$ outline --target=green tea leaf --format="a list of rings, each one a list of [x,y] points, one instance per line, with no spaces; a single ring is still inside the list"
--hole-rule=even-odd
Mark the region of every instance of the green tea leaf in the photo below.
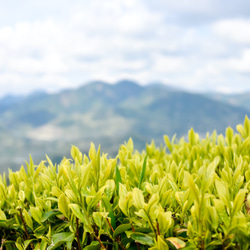
[[[218,195],[220,199],[226,206],[230,207],[229,193],[225,183],[220,182],[222,181],[216,180],[215,179],[215,184],[217,191]]]
[[[162,236],[163,234],[163,236],[167,233],[170,228],[172,224],[172,215],[171,211],[167,211],[167,212],[160,211],[158,217],[159,229]]]
[[[72,170],[68,167],[70,166],[65,165],[63,168],[63,171],[64,175],[67,179],[73,191],[75,196],[78,197],[80,196],[79,192],[76,186],[75,181],[73,178],[71,171]]]
[[[75,234],[71,232],[64,232],[60,233],[57,233],[53,235],[52,236],[52,244],[46,249],[51,250],[52,250],[56,249],[63,244],[67,242],[68,242],[72,243],[75,237]]]
[[[243,189],[241,189],[237,194],[234,200],[233,205],[232,213],[232,217],[238,213],[243,205],[244,205],[244,201],[246,196],[247,190]]]
[[[0,220],[7,220],[6,216],[4,212],[4,210],[3,212],[0,208]]]
[[[100,250],[100,243],[97,241],[92,241],[91,244],[83,248],[83,250]]]
[[[111,224],[114,230],[115,228],[116,230],[116,220],[111,204],[108,198],[106,197],[102,197],[102,201],[104,206],[106,210],[107,211],[109,212],[108,216],[111,220]]]
[[[198,205],[200,202],[200,193],[197,186],[194,182],[193,178],[190,174],[189,182],[189,186],[191,191],[193,195],[195,200],[197,203]]]
[[[86,231],[91,233],[92,231],[93,233],[93,229],[90,222],[87,214],[82,212],[79,205],[75,204],[70,204],[68,205],[69,207],[72,211],[74,215],[84,223],[84,227]]]
[[[136,207],[136,208],[140,209],[144,207],[144,198],[143,193],[140,189],[136,188],[134,188],[132,192],[133,194],[134,204]]]
[[[58,207],[59,209],[63,214],[67,219],[69,217],[69,213],[68,204],[69,203],[65,195],[63,194],[61,194],[58,201]]]
[[[246,136],[249,136],[250,134],[250,121],[247,115],[245,117],[244,123],[244,127],[246,134]]]
[[[191,128],[188,133],[188,138],[191,145],[195,145],[195,143],[196,139],[195,141],[196,137],[195,139],[196,136],[194,131],[193,128]]]
[[[171,242],[171,244],[175,246],[176,249],[180,249],[185,247],[186,245],[186,243],[182,240],[176,237],[168,237],[166,240],[170,242]]]
[[[92,162],[92,163],[95,169],[96,159],[96,151],[94,143],[91,142],[91,144],[89,152],[89,157]],[[96,169],[95,172],[96,174]]]
[[[23,209],[22,211],[24,218],[25,221],[29,228],[30,227],[33,231],[33,223],[32,219],[29,214],[26,210],[27,209]]]
[[[234,131],[233,130],[231,127],[228,127],[226,130],[226,141],[229,146],[231,146],[233,142]]]
[[[15,244],[18,249],[19,250],[24,250],[25,249],[23,245],[16,242]]]
[[[119,226],[118,226],[115,231],[113,236],[115,237],[120,234],[126,231],[127,231],[132,228],[131,224],[123,224]]]
[[[37,240],[35,239],[28,239],[30,240],[25,240],[24,243],[24,249],[27,249],[28,245],[29,247],[31,243]]]
[[[46,241],[42,241],[40,245],[40,250],[46,250],[47,248],[48,243]]]
[[[246,133],[244,127],[240,124],[236,126],[237,131],[240,133],[243,138],[246,138]]]
[[[143,245],[153,246],[154,245],[154,241],[153,237],[149,236],[149,235],[138,232],[136,232],[126,231],[127,237],[131,238],[137,242]]]
[[[170,152],[174,151],[173,150],[173,148],[170,141],[169,137],[166,135],[164,135],[164,141]]]
[[[41,220],[42,218],[42,213],[39,208],[40,207],[32,207],[31,205],[30,210],[31,216],[33,217],[35,221],[36,221],[40,224],[42,224]]]
[[[116,175],[116,179],[115,179],[117,190],[118,195],[119,193],[119,183],[122,183],[121,175],[119,169],[117,165],[116,166],[116,172],[115,170]]]
[[[56,210],[53,210],[43,213],[41,220],[41,222],[44,222],[48,220],[52,217],[53,220],[53,217],[61,214],[61,212]]]
[[[219,217],[221,222],[225,223],[226,226],[229,226],[230,221],[229,218],[227,211],[226,211],[224,202],[218,199],[214,199],[213,202]]]
[[[146,171],[147,159],[147,154],[144,159],[144,160],[140,176],[138,188],[140,189],[141,185],[142,182],[145,176]]]
[[[81,164],[82,164],[83,156],[79,149],[75,146],[72,146],[71,149],[71,155],[72,159],[76,160],[77,158],[77,161]]]

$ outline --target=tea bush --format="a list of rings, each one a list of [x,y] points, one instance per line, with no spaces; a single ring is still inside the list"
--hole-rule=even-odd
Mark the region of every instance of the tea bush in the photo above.
[[[95,145],[91,144],[88,156],[80,152],[78,148],[72,146],[71,153],[72,159],[64,158],[58,166],[52,163],[48,157],[37,166],[33,162],[31,156],[26,171],[23,165],[17,173],[9,170],[8,179],[4,173],[0,178],[0,249],[89,249],[149,249],[153,250],[162,249],[250,249],[250,120],[246,117],[243,125],[238,125],[236,134],[230,126],[225,130],[225,135],[209,134],[203,140],[191,129],[188,134],[188,139],[181,138],[178,142],[174,137],[170,140],[168,136],[164,136],[165,146],[156,147],[153,141],[150,145],[146,145],[145,151],[141,152],[134,150],[132,139],[120,147],[117,157],[113,159],[100,152],[100,147],[96,150]]]

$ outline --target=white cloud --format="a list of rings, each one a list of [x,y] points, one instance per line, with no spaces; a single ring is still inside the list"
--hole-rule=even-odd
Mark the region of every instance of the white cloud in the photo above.
[[[242,78],[242,74],[249,73],[250,19],[230,17],[232,10],[232,5],[219,3],[214,0],[197,1],[185,0],[180,4],[176,2],[167,0],[148,1],[138,0],[108,0],[104,2],[100,0],[86,1],[73,0],[51,1],[45,0],[36,4],[30,0],[22,4],[23,13],[17,10],[9,2],[3,5],[5,12],[13,8],[13,15],[0,16],[0,28],[0,82],[1,90],[0,95],[23,88],[25,92],[38,88],[44,88],[50,91],[57,90],[61,87],[75,86],[84,82],[97,79],[112,82],[125,78],[133,79],[143,83],[154,81],[161,81],[166,82],[194,90],[214,87],[215,83],[224,85],[233,81],[240,83],[236,87],[242,87],[247,82],[247,75]],[[243,0],[236,6],[243,6]],[[240,7],[237,7],[237,13],[240,13]],[[223,20],[217,17],[221,13]]]
[[[167,73],[180,73],[186,70],[186,65],[184,60],[182,57],[172,56],[168,56],[156,55],[154,56],[153,57],[153,68],[152,68],[154,72]]]
[[[213,25],[214,32],[215,32],[217,36],[219,36],[224,39],[228,39],[232,41],[233,42],[250,44],[250,19],[244,19],[240,18],[242,19],[234,19],[220,20]]]
[[[230,70],[232,70],[236,71],[240,73],[250,73],[250,49],[245,49],[247,50],[244,50],[240,58],[234,58],[230,59],[227,61],[227,65]]]

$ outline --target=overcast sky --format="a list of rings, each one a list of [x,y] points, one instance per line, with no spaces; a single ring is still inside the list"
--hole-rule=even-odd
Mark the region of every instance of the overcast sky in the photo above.
[[[151,82],[160,82],[193,91],[216,91],[229,92],[250,91],[250,0],[181,0],[177,1],[169,0],[81,0],[26,0],[22,1],[14,0],[0,0],[0,97],[8,93],[17,94],[28,93],[37,89],[42,89],[52,92],[57,91],[62,88],[76,87],[90,81],[101,80],[113,83],[122,79],[131,79],[145,85]]]

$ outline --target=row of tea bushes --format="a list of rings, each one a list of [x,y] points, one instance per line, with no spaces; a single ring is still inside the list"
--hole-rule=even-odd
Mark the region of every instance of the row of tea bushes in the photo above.
[[[238,125],[236,134],[231,127],[226,129],[225,136],[214,133],[202,139],[191,129],[188,134],[188,141],[183,138],[177,141],[174,136],[170,141],[169,136],[164,136],[165,146],[156,147],[153,141],[142,153],[134,150],[132,138],[120,148],[116,158],[110,158],[105,154],[101,154],[100,149],[91,144],[88,156],[81,153],[74,145],[71,150],[71,159],[64,158],[59,165],[53,164],[49,158],[38,165],[34,164],[31,157],[26,169],[22,166],[18,172],[9,171],[8,176],[0,175],[0,249],[90,249],[152,249],[250,249],[250,120],[246,117],[243,125]]]

